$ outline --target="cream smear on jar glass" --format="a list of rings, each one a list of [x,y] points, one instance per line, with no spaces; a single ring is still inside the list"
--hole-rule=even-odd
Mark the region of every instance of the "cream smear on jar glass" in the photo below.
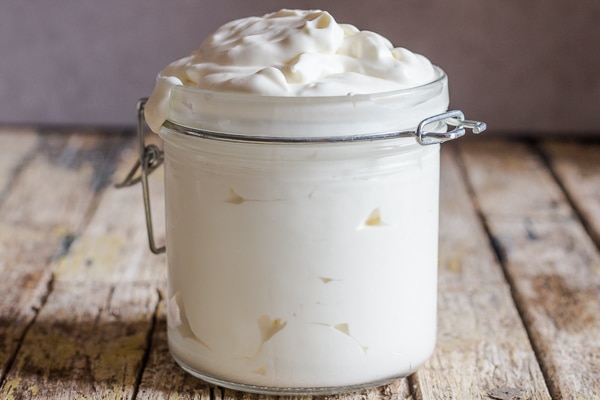
[[[317,10],[284,10],[227,23],[206,39],[193,54],[167,66],[158,77],[156,86],[144,109],[146,123],[164,139],[168,265],[168,341],[173,358],[188,372],[207,381],[235,389],[272,394],[315,394],[334,393],[382,384],[414,372],[433,352],[436,334],[439,143],[462,135],[467,127],[480,132],[485,124],[465,120],[461,112],[447,113],[448,91],[446,74],[422,56],[392,45],[385,37],[345,24],[338,24],[329,13]],[[446,133],[446,122],[458,128]]]

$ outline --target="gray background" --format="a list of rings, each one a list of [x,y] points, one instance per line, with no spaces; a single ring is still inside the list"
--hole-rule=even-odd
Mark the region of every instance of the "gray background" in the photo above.
[[[451,107],[464,110],[468,118],[485,120],[496,132],[531,133],[600,133],[600,0],[509,0],[497,1],[475,0],[368,0],[290,1],[208,0],[143,0],[65,1],[0,0],[0,123],[18,123],[129,125],[135,124],[134,107],[137,99],[150,93],[157,73],[169,62],[186,55],[198,46],[202,39],[219,26],[232,19],[274,11],[283,8],[320,8],[330,11],[338,22],[350,22],[362,29],[377,31],[387,37],[397,46],[402,46],[425,55],[448,72],[450,79]]]

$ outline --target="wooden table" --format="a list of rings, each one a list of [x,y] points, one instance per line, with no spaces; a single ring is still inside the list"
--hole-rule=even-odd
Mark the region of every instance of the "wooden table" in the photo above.
[[[600,141],[528,140],[496,139],[492,131],[485,136],[448,143],[443,147],[439,281],[439,329],[437,349],[428,363],[415,374],[387,386],[328,399],[600,399]],[[36,129],[0,128],[0,399],[36,398],[235,399],[265,399],[211,386],[184,373],[171,359],[167,349],[164,294],[166,258],[149,253],[140,186],[116,190],[112,184],[125,176],[137,154],[133,132]],[[156,215],[161,215],[162,173],[160,169],[151,176],[151,193]],[[165,232],[161,218],[156,218],[156,231]]]

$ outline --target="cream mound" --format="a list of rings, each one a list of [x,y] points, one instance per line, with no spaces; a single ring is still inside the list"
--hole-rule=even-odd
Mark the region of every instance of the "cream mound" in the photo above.
[[[400,47],[394,47],[388,39],[374,32],[360,30],[350,24],[338,24],[328,12],[319,10],[289,10],[285,9],[259,17],[250,17],[233,21],[222,26],[202,42],[199,48],[190,55],[168,65],[159,75],[154,89],[145,108],[145,117],[151,129],[157,133],[168,116],[171,87],[181,86],[226,93],[247,93],[265,96],[340,96],[379,93],[420,86],[436,79],[435,69],[427,58]]]

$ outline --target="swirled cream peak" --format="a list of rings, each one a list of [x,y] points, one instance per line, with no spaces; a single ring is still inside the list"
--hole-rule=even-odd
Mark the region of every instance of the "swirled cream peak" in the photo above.
[[[338,24],[328,12],[317,10],[289,10],[285,9],[259,17],[250,17],[229,22],[218,29],[201,44],[191,55],[170,64],[160,73],[154,90],[146,106],[145,115],[150,128],[157,132],[167,117],[169,97],[171,88],[179,85],[220,92],[249,93],[268,96],[340,96],[377,93],[419,86],[435,79],[434,68],[426,58],[401,47],[394,47],[389,40],[374,32],[360,30],[350,24]]]

